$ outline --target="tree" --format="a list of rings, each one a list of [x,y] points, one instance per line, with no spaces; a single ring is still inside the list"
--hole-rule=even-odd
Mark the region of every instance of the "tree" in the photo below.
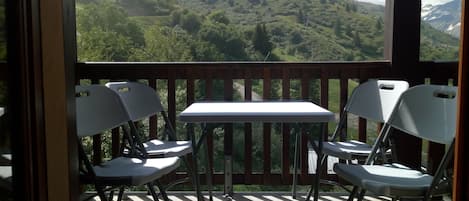
[[[198,15],[193,12],[189,11],[186,11],[181,17],[180,23],[181,27],[190,33],[197,33],[199,30],[202,23],[202,21]]]
[[[140,28],[137,23],[130,19],[125,11],[119,6],[109,1],[103,1],[98,3],[90,3],[77,7],[77,39],[78,59],[81,61],[127,61],[132,54],[134,49],[140,48],[144,46],[145,41],[142,30]]]
[[[193,61],[190,44],[191,43],[190,38],[187,33],[183,30],[179,28],[173,28],[163,27],[155,25],[155,26],[149,28],[145,33],[145,47],[136,51],[132,59],[138,61],[157,61],[162,62],[173,61]]]
[[[181,20],[182,16],[182,12],[179,10],[173,10],[175,11],[171,12],[170,17],[171,15],[171,20],[170,24],[171,26],[175,26],[179,24]]]
[[[102,30],[106,32],[114,32],[118,34],[129,38],[133,42],[135,46],[143,46],[144,42],[143,32],[135,21],[131,20],[128,16],[125,10],[121,7],[110,1],[106,0],[98,3],[92,3],[83,5],[82,7],[77,9],[77,33],[80,34],[87,31],[97,28]]]
[[[223,10],[218,10],[209,14],[207,17],[211,22],[221,23],[227,25],[231,22],[230,21],[226,14]]]
[[[352,28],[350,24],[346,24],[345,31],[346,35],[350,37],[354,36],[353,35],[352,30]]]
[[[342,31],[341,26],[341,22],[340,18],[337,18],[336,22],[334,24],[334,32],[336,36],[340,36]]]
[[[77,52],[79,61],[127,61],[132,54],[132,43],[130,38],[124,36],[116,32],[103,30],[97,27],[94,27],[89,31],[81,33],[79,37],[77,37]]]
[[[297,21],[299,24],[303,24],[305,21],[304,13],[303,13],[302,9],[299,9],[297,16]]]
[[[303,42],[304,39],[302,33],[297,30],[293,30],[295,31],[292,31],[290,35],[291,35],[290,41],[294,44],[298,44],[302,42]]]
[[[355,31],[354,33],[353,42],[356,47],[360,47],[362,46],[361,41],[360,35],[358,31]]]
[[[381,17],[379,17],[376,21],[375,27],[376,31],[377,32],[383,31],[382,30],[382,24],[383,22]]]
[[[220,23],[213,23],[207,20],[202,26],[198,34],[201,40],[203,40],[212,44],[216,47],[218,51],[224,55],[224,60],[244,60],[248,57],[245,51],[245,44],[240,35],[237,29],[233,26]]]
[[[273,47],[273,45],[271,41],[270,42],[270,37],[266,30],[265,24],[259,25],[261,24],[257,24],[255,28],[255,29],[252,41],[253,45],[255,50],[266,56],[272,51]]]
[[[357,7],[356,3],[352,2],[351,6],[351,10],[354,12],[357,12]]]

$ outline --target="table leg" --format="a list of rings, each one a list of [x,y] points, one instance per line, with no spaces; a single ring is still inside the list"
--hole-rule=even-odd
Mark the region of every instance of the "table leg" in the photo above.
[[[295,139],[294,158],[294,163],[293,172],[292,191],[292,198],[295,199],[296,199],[296,193],[298,173],[298,165],[300,156],[299,147],[301,146],[300,143],[300,133],[301,131],[296,130],[295,135]]]
[[[319,192],[320,178],[322,167],[321,163],[323,152],[322,154],[323,142],[323,136],[324,132],[327,128],[326,129],[327,125],[326,123],[322,123],[319,135],[318,142],[318,149],[316,150],[317,156],[316,174],[314,182],[315,186],[314,191],[314,201],[317,201],[319,197]],[[313,143],[315,142],[310,142]]]
[[[207,135],[208,131],[206,128],[204,134],[203,132],[205,152],[206,168],[206,175],[208,190],[209,196],[209,200],[211,201],[213,200],[212,191],[212,169],[210,165],[209,151],[208,148]]]
[[[233,195],[232,176],[232,156],[230,155],[226,155],[224,156],[225,160],[225,164],[224,179],[224,194],[229,197],[232,197]]]
[[[198,144],[195,136],[195,132],[190,132],[190,139],[192,144],[193,150],[192,155],[193,165],[194,163],[193,171],[195,179],[195,189],[198,201],[199,200],[203,200],[203,195],[202,197],[200,186],[200,182],[198,168],[198,148],[197,144]],[[189,124],[189,126],[192,126],[192,124]],[[193,129],[191,130],[193,131]]]
[[[233,157],[232,159],[233,151],[233,124],[231,123],[225,123],[223,124],[224,132],[224,194],[229,198],[233,196],[232,174],[232,163]]]

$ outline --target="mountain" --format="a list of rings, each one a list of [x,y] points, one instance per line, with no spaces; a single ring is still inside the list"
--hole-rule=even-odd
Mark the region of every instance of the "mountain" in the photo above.
[[[384,29],[384,6],[353,0],[112,0],[108,1],[92,0],[77,0],[77,26],[79,50],[79,58],[84,60],[153,61],[262,61],[269,60],[292,61],[362,61],[383,59]],[[458,42],[456,38],[438,30],[422,22],[421,57],[425,60],[439,59],[452,60],[457,59]]]
[[[429,4],[422,7],[422,21],[429,23],[433,27],[437,29],[445,32],[459,38],[460,30],[461,0],[454,0],[444,4],[438,5],[433,5]]]

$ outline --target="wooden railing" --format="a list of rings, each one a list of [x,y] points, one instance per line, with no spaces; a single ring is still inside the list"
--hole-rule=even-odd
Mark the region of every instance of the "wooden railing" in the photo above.
[[[185,80],[185,91],[186,99],[184,105],[188,105],[196,101],[196,89],[205,91],[202,100],[214,100],[214,81],[223,80],[223,100],[233,100],[235,92],[234,83],[242,80],[244,87],[244,100],[252,100],[253,80],[262,80],[262,99],[272,99],[271,93],[273,80],[281,80],[281,95],[279,99],[293,99],[290,91],[292,79],[300,82],[300,97],[293,97],[296,99],[311,100],[310,85],[312,79],[319,83],[319,89],[320,97],[317,103],[326,108],[329,106],[329,80],[334,79],[339,80],[340,90],[338,108],[344,108],[349,92],[349,79],[361,82],[371,78],[408,79],[399,72],[394,72],[391,63],[386,61],[377,61],[375,62],[331,62],[297,63],[268,62],[256,63],[146,63],[77,63],[77,80],[89,79],[93,83],[98,83],[102,80],[146,80],[151,87],[158,88],[156,80],[165,80],[167,92],[163,97],[167,97],[168,115],[173,124],[176,124],[178,111],[176,89],[178,80]],[[264,123],[262,127],[263,166],[261,171],[253,170],[253,127],[252,123],[245,123],[244,128],[244,133],[233,133],[233,126],[225,126],[224,131],[223,153],[232,153],[234,148],[233,141],[233,134],[244,135],[244,171],[233,172],[233,184],[255,184],[276,185],[291,184],[291,151],[289,147],[294,142],[290,140],[290,130],[288,125],[283,125],[281,131],[282,145],[280,171],[272,172],[271,142],[272,128],[271,124]],[[444,63],[422,62],[420,66],[415,67],[419,73],[418,78],[413,77],[413,83],[431,82],[441,84],[446,84],[457,79],[457,64],[453,62]],[[301,169],[299,183],[306,184],[311,181],[307,166],[307,140],[303,136],[301,148]],[[358,139],[365,142],[367,138],[366,120],[358,119]],[[94,144],[95,162],[101,161],[101,138],[94,138]],[[208,139],[209,159],[212,171],[214,156],[214,151],[213,135],[209,134]],[[118,148],[119,133],[115,130],[112,135],[112,151],[113,155],[118,155]],[[430,146],[429,161],[438,160],[442,148]],[[153,117],[149,122],[151,137],[155,137],[157,129],[157,118]],[[213,179],[215,184],[222,184],[224,179],[222,173],[215,170]],[[242,149],[237,144],[235,149]]]

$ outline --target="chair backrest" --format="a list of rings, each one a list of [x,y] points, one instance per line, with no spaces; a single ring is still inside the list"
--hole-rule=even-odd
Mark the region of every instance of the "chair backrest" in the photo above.
[[[401,94],[408,89],[409,85],[406,81],[394,80],[370,80],[361,84],[354,89],[351,96],[348,101],[345,107],[345,111],[352,114],[371,120],[378,122],[386,122],[392,112],[394,107],[398,100]]]
[[[129,116],[132,121],[137,121],[142,119],[156,114],[160,112],[165,111],[161,103],[160,98],[154,89],[146,85],[140,83],[134,82],[110,82],[106,84],[106,86],[116,92],[120,97],[127,111]]]
[[[76,94],[76,113],[77,133],[79,137],[92,136],[109,129],[113,128],[130,121],[118,95],[111,90],[104,86],[96,85],[91,85],[89,86],[75,86]]]
[[[455,136],[456,122],[457,96],[457,87],[436,85],[420,85],[411,88],[402,94],[398,103],[388,122],[388,125],[420,138],[447,145],[451,144]]]

